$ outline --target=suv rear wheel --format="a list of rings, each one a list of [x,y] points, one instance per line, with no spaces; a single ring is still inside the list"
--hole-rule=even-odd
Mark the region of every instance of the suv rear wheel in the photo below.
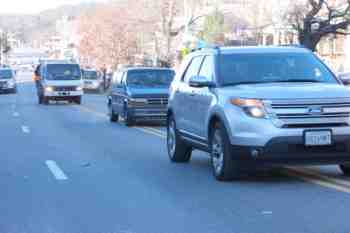
[[[239,173],[237,161],[233,160],[234,152],[230,143],[227,131],[224,126],[220,123],[216,123],[212,131],[210,139],[211,161],[212,165],[213,173],[216,179],[220,181],[228,181],[239,178]]]
[[[345,176],[350,176],[350,164],[343,164],[339,166],[342,172]]]
[[[173,116],[169,116],[169,118],[167,122],[167,145],[168,153],[169,157],[172,162],[180,163],[189,162],[192,152],[192,148],[185,143],[181,138],[178,133],[176,127],[175,118],[174,120]]]

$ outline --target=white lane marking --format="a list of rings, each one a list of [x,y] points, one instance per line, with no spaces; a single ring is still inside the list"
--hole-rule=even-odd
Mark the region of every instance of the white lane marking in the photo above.
[[[273,212],[271,211],[262,211],[261,214],[264,215],[272,215]]]
[[[23,133],[28,134],[30,133],[30,130],[28,126],[22,126],[21,128]]]
[[[47,166],[55,178],[55,179],[60,180],[66,180],[69,178],[66,175],[60,168],[55,161],[52,160],[48,160],[45,162]]]
[[[15,117],[19,117],[19,113],[18,112],[14,112],[13,115]]]

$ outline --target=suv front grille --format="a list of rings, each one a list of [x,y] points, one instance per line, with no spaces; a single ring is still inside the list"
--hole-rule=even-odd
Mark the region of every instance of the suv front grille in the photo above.
[[[350,99],[346,101],[339,101],[338,99],[316,100],[312,100],[282,100],[266,101],[265,105],[270,116],[278,126],[285,128],[303,128],[326,127],[332,127],[347,126],[349,125],[350,109]]]
[[[54,91],[76,91],[76,86],[55,86],[54,89]]]

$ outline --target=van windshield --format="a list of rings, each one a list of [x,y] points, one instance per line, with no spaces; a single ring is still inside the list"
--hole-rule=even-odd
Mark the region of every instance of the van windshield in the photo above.
[[[9,79],[13,78],[13,74],[12,70],[8,69],[1,69],[0,72],[0,79]]]
[[[97,71],[89,71],[85,70],[83,73],[83,78],[89,80],[96,80],[98,79],[98,75]]]
[[[132,86],[140,88],[145,87],[145,88],[150,87],[169,87],[171,83],[173,80],[175,74],[174,71],[170,70],[134,70],[128,72],[127,81],[128,86]]]
[[[47,75],[46,79],[49,80],[80,80],[81,78],[81,71],[79,65],[73,64],[48,64],[47,67]]]
[[[220,72],[222,84],[226,86],[232,85],[262,83],[285,82],[307,82],[330,83],[337,83],[337,81],[332,73],[327,69],[325,65],[312,54],[306,53],[270,53],[260,54],[223,54],[220,58]]]

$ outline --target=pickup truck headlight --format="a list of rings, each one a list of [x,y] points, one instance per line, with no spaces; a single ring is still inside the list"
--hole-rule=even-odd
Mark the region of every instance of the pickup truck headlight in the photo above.
[[[51,86],[46,86],[45,89],[46,92],[53,92],[54,90],[55,89]]]
[[[235,98],[230,100],[231,104],[232,104],[239,107],[248,115],[255,118],[267,118],[263,102],[261,100],[255,99],[249,99]]]

